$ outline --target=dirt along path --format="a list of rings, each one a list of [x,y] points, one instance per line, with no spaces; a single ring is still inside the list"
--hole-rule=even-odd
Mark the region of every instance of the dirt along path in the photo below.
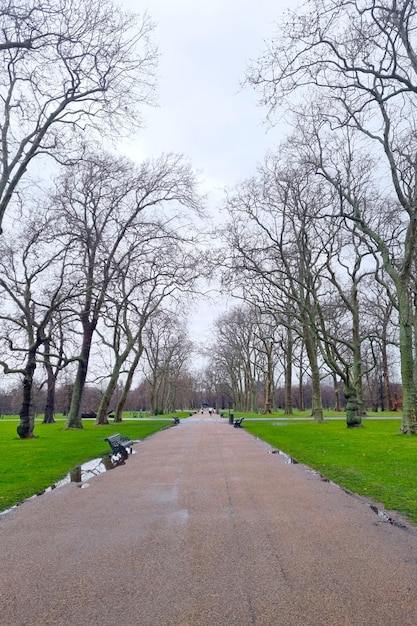
[[[303,466],[286,464],[283,456],[271,453],[273,448],[221,418],[204,414],[189,419],[138,444],[126,464],[89,480],[87,489],[72,483],[27,502],[0,519],[0,626],[46,625],[235,626],[391,626],[415,626],[417,622],[417,532],[414,527],[400,528],[381,520],[367,504],[324,480]]]

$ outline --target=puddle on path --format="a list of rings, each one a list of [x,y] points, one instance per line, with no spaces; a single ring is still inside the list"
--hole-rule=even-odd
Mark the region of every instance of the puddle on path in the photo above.
[[[317,477],[323,482],[325,482],[340,489],[352,497],[358,498],[366,504],[378,517],[382,521],[404,530],[410,530],[410,528],[405,524],[388,515],[383,509],[381,509],[376,505],[368,501],[363,497],[336,483],[324,476],[318,471],[307,467],[305,469]],[[268,452],[270,454],[277,454],[283,457],[285,464],[299,464],[298,461],[286,453],[278,449],[273,449]]]
[[[110,455],[105,457],[94,459],[74,468],[67,474],[65,478],[45,489],[38,492],[32,496],[1,512],[0,513],[0,519],[11,511],[15,509],[26,501],[34,499],[46,493],[70,483],[73,482],[77,483],[80,488],[85,488],[89,487],[88,480],[95,476],[116,468],[117,466],[112,463]],[[137,454],[134,449],[131,454]]]
[[[370,507],[373,512],[377,515],[379,519],[396,527],[400,528],[404,530],[408,530],[409,528],[408,526],[397,520],[389,516],[384,510],[380,509],[375,505],[371,504],[369,504]]]
[[[268,452],[271,454],[277,454],[283,457],[285,463],[288,464],[298,464],[298,461],[286,453],[278,449],[275,449]]]

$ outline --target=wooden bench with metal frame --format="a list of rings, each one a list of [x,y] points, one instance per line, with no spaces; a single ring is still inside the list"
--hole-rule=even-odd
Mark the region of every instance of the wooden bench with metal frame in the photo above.
[[[132,452],[133,443],[130,439],[119,434],[114,434],[104,439],[109,443],[111,450],[111,457],[114,465],[119,465],[124,463]]]

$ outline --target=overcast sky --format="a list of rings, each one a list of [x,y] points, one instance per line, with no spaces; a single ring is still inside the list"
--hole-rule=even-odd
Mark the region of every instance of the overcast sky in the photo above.
[[[221,201],[221,190],[255,173],[256,164],[262,161],[267,148],[275,146],[282,134],[279,129],[268,130],[263,121],[264,111],[256,105],[257,96],[251,89],[240,87],[248,61],[257,58],[263,50],[264,43],[275,31],[275,23],[292,3],[288,0],[171,0],[148,0],[142,4],[134,0],[124,0],[125,6],[136,12],[146,11],[156,24],[155,36],[160,55],[158,94],[159,108],[144,110],[145,128],[137,142],[128,149],[128,155],[138,161],[167,152],[181,153],[190,160],[194,168],[201,171],[204,192],[212,193],[209,203],[211,213],[218,212]],[[205,303],[193,320],[194,334],[210,336],[210,323],[218,312],[216,307]]]

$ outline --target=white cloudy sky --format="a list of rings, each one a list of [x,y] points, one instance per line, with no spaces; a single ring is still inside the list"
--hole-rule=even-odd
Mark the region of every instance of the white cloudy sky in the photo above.
[[[136,12],[146,11],[156,23],[155,36],[160,55],[158,95],[159,108],[144,111],[146,127],[138,141],[129,147],[129,157],[139,160],[169,151],[184,154],[201,174],[204,192],[211,193],[210,208],[212,213],[218,212],[221,202],[221,190],[254,173],[267,148],[276,144],[281,135],[279,129],[268,130],[263,122],[263,111],[256,105],[257,95],[247,88],[240,88],[249,59],[257,58],[263,49],[264,40],[269,38],[275,30],[275,24],[287,7],[295,4],[288,0],[146,0],[143,4],[135,0],[123,0],[125,5]],[[216,306],[205,303],[193,317],[193,326],[199,336],[210,333],[210,323],[217,312]]]

